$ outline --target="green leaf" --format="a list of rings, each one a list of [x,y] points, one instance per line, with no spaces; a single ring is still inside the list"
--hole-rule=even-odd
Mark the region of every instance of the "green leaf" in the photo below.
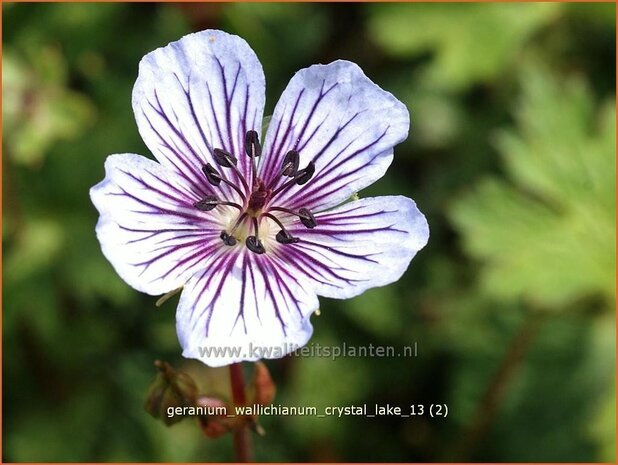
[[[525,297],[541,305],[561,306],[583,296],[600,294],[613,301],[615,293],[615,116],[614,103],[610,102],[598,109],[584,81],[574,78],[563,83],[539,68],[528,68],[523,74],[523,94],[516,111],[517,129],[504,130],[497,139],[497,146],[504,156],[507,173],[512,182],[491,178],[483,180],[452,207],[450,217],[462,234],[466,250],[483,263],[481,278],[486,290],[497,297]]]
[[[387,52],[397,57],[411,57],[429,53],[433,55],[425,70],[424,79],[437,87],[458,90],[477,82],[491,79],[504,70],[506,65],[512,60],[531,36],[554,18],[562,6],[550,3],[526,4],[519,3],[473,4],[408,4],[374,5],[369,23],[373,39]]]
[[[11,135],[6,142],[9,156],[15,162],[23,165],[36,166],[42,162],[47,151],[59,140],[69,140],[78,136],[93,123],[95,116],[95,109],[90,100],[81,94],[69,89],[66,83],[68,76],[67,63],[57,47],[48,46],[31,53],[28,64],[22,56],[9,48],[3,60],[3,67],[7,67],[6,78],[3,84],[3,115]]]
[[[6,258],[6,275],[7,282],[12,283],[30,278],[39,271],[48,267],[57,259],[66,240],[65,232],[60,224],[52,219],[39,218],[32,220],[25,224],[19,238],[11,248]]]

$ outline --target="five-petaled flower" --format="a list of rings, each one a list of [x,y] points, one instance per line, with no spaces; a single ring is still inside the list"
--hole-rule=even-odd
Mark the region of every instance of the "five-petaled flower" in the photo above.
[[[137,290],[156,296],[184,286],[177,311],[177,331],[184,355],[215,366],[261,357],[281,356],[281,350],[265,350],[277,346],[287,351],[307,343],[312,333],[310,316],[318,307],[317,295],[335,298],[349,298],[399,279],[418,250],[428,242],[428,224],[411,199],[399,195],[347,201],[355,193],[382,177],[393,158],[393,147],[408,137],[409,115],[405,105],[370,81],[358,66],[345,60],[311,67],[296,72],[276,106],[262,145],[260,136],[265,98],[265,78],[258,58],[243,39],[220,31],[208,30],[186,36],[143,57],[131,100],[140,133],[159,163],[135,154],[112,154],[105,162],[106,179],[91,189],[92,200],[101,215],[96,230],[104,254],[124,280]],[[204,347],[228,347],[229,351],[205,351]]]

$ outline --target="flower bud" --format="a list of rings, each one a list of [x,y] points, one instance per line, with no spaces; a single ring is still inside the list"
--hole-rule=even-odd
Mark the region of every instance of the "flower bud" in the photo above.
[[[233,428],[233,421],[225,415],[203,415],[198,417],[199,424],[205,436],[213,439],[222,436]],[[208,410],[213,410],[219,407],[225,407],[227,412],[228,407],[224,401],[218,398],[206,396],[199,396],[196,401],[196,406],[203,407]]]

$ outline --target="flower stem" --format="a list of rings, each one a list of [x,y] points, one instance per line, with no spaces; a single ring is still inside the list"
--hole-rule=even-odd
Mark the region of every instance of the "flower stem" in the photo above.
[[[249,462],[253,461],[253,453],[250,432],[247,424],[243,423],[233,432],[233,440],[236,462]],[[233,402],[235,406],[242,406],[246,405],[245,388],[241,363],[234,363],[229,366]]]

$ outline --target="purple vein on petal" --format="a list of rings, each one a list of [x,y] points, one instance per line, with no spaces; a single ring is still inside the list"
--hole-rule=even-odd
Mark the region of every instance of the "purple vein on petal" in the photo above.
[[[325,266],[304,252],[297,249],[291,249],[281,256],[283,263],[288,263],[302,274],[306,276],[309,280],[313,280],[325,285],[330,285],[336,287],[341,287],[334,285],[331,278],[330,280],[324,275],[324,271],[332,276],[331,277],[345,281],[349,283],[356,280],[348,279],[334,272],[332,267]],[[310,271],[317,273],[321,279],[318,279],[315,274],[308,273]],[[305,266],[301,266],[297,261],[302,261]]]
[[[234,330],[239,319],[242,318],[244,331],[247,335],[247,330],[246,321],[244,316],[245,304],[245,297],[247,281],[247,262],[249,258],[247,254],[244,254],[242,260],[241,283],[241,290],[239,298],[239,310],[229,335],[231,336]],[[255,303],[256,301],[256,308],[258,300],[256,295]]]
[[[378,264],[379,262],[376,260],[370,259],[369,257],[374,255],[378,255],[377,253],[371,254],[360,255],[349,253],[334,249],[326,245],[310,241],[304,240],[296,244],[299,247],[304,248],[308,245],[318,248],[327,250],[332,253],[343,257],[361,260],[370,262]],[[314,250],[312,252],[320,253]]]
[[[273,308],[274,306],[276,316],[280,323],[283,331],[285,335],[287,335],[285,322],[283,321],[276,298],[270,283],[270,278],[275,278],[274,274],[270,276],[265,269],[264,269],[260,260],[256,258],[255,263],[258,268],[262,274],[265,284],[266,291],[269,295],[270,299],[273,303]]]
[[[138,183],[143,187],[148,190],[154,191],[163,197],[167,198],[181,205],[184,203],[188,203],[191,202],[191,198],[187,198],[185,193],[176,188],[173,184],[167,183],[153,175],[153,177],[163,184],[164,184],[170,189],[176,192],[181,198],[176,197],[160,189],[156,188],[153,184],[149,184],[141,178],[130,172],[124,170],[118,167],[118,170]]]
[[[223,83],[223,95],[225,103],[226,121],[228,136],[230,144],[231,153],[239,153],[241,147],[236,147],[234,143],[235,139],[232,135],[231,112],[230,111],[236,90],[241,68],[240,62],[238,62],[238,67],[234,79],[232,89],[228,96],[227,88],[227,84],[225,72],[225,69],[218,57],[215,57],[220,70]]]
[[[203,217],[200,217],[190,213],[166,209],[154,204],[148,202],[128,192],[124,189],[118,186],[122,192],[112,192],[107,195],[114,196],[125,196],[130,198],[141,204],[151,208],[155,211],[127,210],[133,213],[150,215],[152,214],[159,215],[163,213],[187,219],[192,219],[196,221],[203,221]]]
[[[253,292],[255,296],[256,300],[256,315],[257,319],[261,322],[261,318],[260,314],[259,307],[257,304],[258,300],[257,293],[255,278],[255,272],[254,268],[250,265],[249,269],[251,276],[251,281]]]
[[[219,281],[212,298],[206,307],[202,309],[200,314],[195,320],[193,330],[195,327],[206,311],[208,313],[204,327],[205,333],[205,337],[208,337],[210,327],[210,323],[212,318],[215,306],[220,297],[221,291],[225,282],[225,279],[233,267],[234,263],[237,258],[237,254],[231,253],[220,253],[215,259],[210,267],[202,273],[201,278],[208,277],[196,299],[195,302],[200,302],[206,290],[210,288],[211,281],[217,276]]]
[[[189,74],[187,82],[187,89],[183,89],[188,103],[192,118],[195,124],[195,126],[198,130],[203,141],[208,151],[212,153],[213,148],[209,140],[206,136],[204,129],[200,120],[197,116],[193,102],[193,99],[191,95],[191,74]],[[180,80],[174,72],[174,75],[180,84]],[[209,127],[210,138],[212,139],[212,134]]]
[[[294,294],[287,284],[286,280],[283,280],[277,272],[277,267],[273,264],[271,260],[267,260],[269,265],[275,278],[278,289],[282,296],[282,300],[286,307],[289,315],[291,315],[292,311],[289,302],[294,301],[294,306],[302,319],[303,315],[300,309],[300,302],[294,295]],[[296,279],[290,275],[286,273],[288,278],[296,282]],[[286,270],[281,269],[282,273]],[[283,295],[287,293],[287,297]]]
[[[201,176],[196,167],[187,161],[178,147],[171,147],[168,142],[155,127],[145,110],[141,107],[141,111],[152,131],[159,138],[159,145],[173,153],[176,157],[166,157],[169,163],[173,165],[177,172],[185,176],[192,175],[189,179],[193,180],[192,187],[196,188],[200,193],[205,194],[209,191],[204,190],[200,182]],[[175,158],[181,162],[184,168],[181,168],[173,159]]]
[[[156,88],[153,90],[158,108],[148,99],[147,102],[156,113],[163,118],[168,126],[183,143],[193,157],[194,164],[200,165],[205,159],[204,155],[198,154],[193,146],[189,142],[182,131],[173,124],[162,105]],[[173,112],[179,127],[181,125],[178,116]]]
[[[180,273],[184,273],[190,269],[202,259],[208,257],[211,253],[215,252],[223,246],[218,242],[212,243],[204,247],[204,240],[200,241],[197,241],[193,244],[203,246],[198,251],[192,254],[189,252],[184,256],[178,259],[177,263],[174,271],[178,272],[178,268],[180,268]],[[173,270],[171,270],[162,275],[162,279],[170,275]]]
[[[293,149],[297,149],[301,139],[304,135],[307,128],[314,116],[316,110],[319,105],[324,98],[336,87],[337,87],[338,83],[334,83],[330,88],[325,91],[324,92],[325,80],[323,80],[321,85],[320,92],[318,97],[314,103],[308,115],[305,120],[304,124],[302,128],[299,132],[296,138],[296,142]]]

